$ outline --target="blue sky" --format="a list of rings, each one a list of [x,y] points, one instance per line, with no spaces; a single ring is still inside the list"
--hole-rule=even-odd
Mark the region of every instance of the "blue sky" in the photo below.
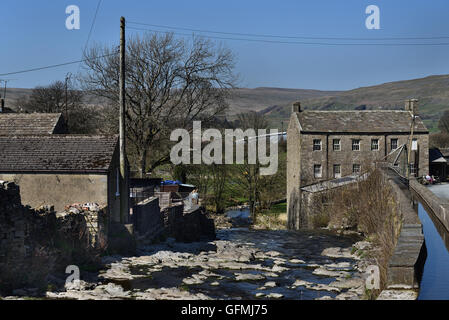
[[[89,43],[119,44],[119,18],[123,15],[127,20],[162,25],[238,33],[266,34],[290,36],[379,38],[386,37],[422,37],[449,36],[449,0],[424,1],[420,0],[347,0],[343,1],[327,0],[294,1],[238,0],[216,1],[210,0],[172,1],[130,0],[126,1],[103,0]],[[392,81],[423,77],[428,75],[449,73],[449,46],[335,46],[267,43],[221,40],[237,57],[236,71],[240,74],[240,86],[253,88],[262,86],[335,90],[349,89]],[[0,53],[0,74],[25,69],[79,60],[88,35],[98,0],[2,0],[0,37],[2,41]],[[37,85],[45,85],[55,80],[62,80],[67,72],[77,73],[78,65],[72,65],[53,69],[1,77],[14,80],[7,84],[12,87],[33,87]],[[67,30],[65,26],[66,15],[65,8],[69,5],[76,5],[80,7],[81,30]],[[365,26],[365,8],[369,5],[377,5],[380,9],[380,30],[368,30]],[[449,43],[449,39],[408,41],[413,43],[432,42]],[[329,40],[306,40],[310,42],[337,42]],[[128,36],[142,31],[128,30]],[[396,41],[377,41],[383,43]]]

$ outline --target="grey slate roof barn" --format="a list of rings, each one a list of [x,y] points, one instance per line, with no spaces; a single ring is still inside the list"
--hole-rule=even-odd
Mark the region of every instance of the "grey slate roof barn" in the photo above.
[[[109,172],[114,157],[114,153],[118,152],[117,147],[117,141],[118,137],[115,135],[108,136],[102,135],[51,135],[41,136],[35,135],[29,136],[26,135],[22,136],[0,136],[0,172]]]
[[[67,133],[64,119],[61,113],[0,113],[0,136],[23,135],[37,135],[60,134]]]
[[[113,222],[120,221],[120,196],[119,187],[122,182],[119,172],[119,151],[117,135],[80,135],[48,134],[46,135],[28,135],[0,136],[0,180],[15,182],[20,188],[20,193],[23,204],[36,208],[45,205],[53,205],[57,211],[64,210],[65,206],[75,203],[96,203],[107,208],[109,219]],[[122,196],[128,197],[128,193]]]

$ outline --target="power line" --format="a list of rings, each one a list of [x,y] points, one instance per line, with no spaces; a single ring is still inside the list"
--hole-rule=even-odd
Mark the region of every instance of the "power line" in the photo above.
[[[322,37],[300,36],[269,35],[267,34],[240,33],[231,32],[215,31],[200,29],[195,29],[182,27],[178,27],[137,22],[128,21],[128,24],[134,24],[167,29],[180,30],[196,32],[209,33],[228,35],[241,36],[255,37],[270,38],[293,39],[320,40],[340,40],[363,41],[367,41],[380,40],[384,41],[395,40],[428,40],[449,39],[449,36],[422,37],[395,37],[373,38],[365,38],[343,37]]]
[[[205,35],[200,35],[208,38],[215,39],[228,40],[232,40],[254,42],[268,43],[289,44],[315,45],[332,46],[444,46],[449,45],[449,43],[340,43],[318,42],[309,42],[289,41],[258,39],[244,38],[224,37]],[[161,33],[172,33],[176,35],[188,36],[192,36],[192,34],[183,33],[150,29],[145,28],[133,27],[128,26],[128,29],[146,31]]]
[[[93,58],[83,59],[75,61],[67,62],[59,64],[44,66],[45,67],[40,67],[22,70],[20,71],[11,72],[0,74],[0,76],[12,75],[17,74],[25,73],[42,70],[60,67],[63,66],[74,64],[81,64],[81,63],[89,60],[93,60],[110,56],[114,55],[116,53],[111,53],[113,54],[109,54],[96,57]],[[84,53],[86,49],[92,34],[93,29],[99,10],[102,0],[99,0],[97,4],[96,10],[94,16],[88,35],[86,42],[84,46],[83,53]],[[79,70],[79,65],[78,68]]]
[[[84,46],[83,53],[84,54],[87,48],[89,41],[90,40],[94,25],[95,25],[96,20],[102,0],[99,0],[97,4],[96,10],[92,22],[88,35],[86,42]],[[80,64],[78,67],[78,71],[80,66]]]
[[[0,76],[4,76],[18,74],[25,73],[42,70],[47,69],[55,68],[68,65],[80,63],[91,60],[94,60],[111,56],[118,54],[116,53],[110,53],[112,54],[108,54],[92,58],[90,58],[74,61],[57,64],[40,67],[28,69],[23,70],[19,71],[4,73],[0,74]]]

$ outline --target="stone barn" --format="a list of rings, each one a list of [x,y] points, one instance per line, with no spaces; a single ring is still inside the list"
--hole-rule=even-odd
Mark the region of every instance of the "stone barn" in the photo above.
[[[14,182],[19,186],[22,203],[36,208],[45,205],[53,205],[56,211],[63,211],[66,205],[77,203],[97,203],[101,206],[106,206],[107,213],[113,222],[120,222],[120,197],[129,195],[120,195],[119,190],[120,181],[119,166],[119,148],[117,136],[94,135],[59,135],[52,135],[0,136],[0,180]]]
[[[413,99],[406,101],[404,110],[372,110],[328,111],[302,110],[299,101],[293,104],[287,135],[287,194],[288,226],[292,229],[302,228],[300,216],[301,208],[301,189],[314,184],[343,177],[360,175],[372,164],[376,162],[384,162],[400,168],[401,164],[406,169],[403,162],[408,160],[406,148],[411,145],[410,159],[408,169],[411,175],[419,177],[429,173],[429,133],[418,114],[417,100]]]

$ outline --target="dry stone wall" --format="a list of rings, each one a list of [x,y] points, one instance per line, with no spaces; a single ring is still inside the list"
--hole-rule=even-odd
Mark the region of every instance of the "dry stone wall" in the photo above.
[[[64,269],[68,264],[92,263],[98,256],[99,251],[105,249],[107,245],[107,227],[105,209],[93,206],[68,207],[64,213],[56,213],[52,207],[45,207],[34,209],[22,205],[19,188],[15,183],[0,181],[0,294],[24,286],[44,285],[49,274],[55,270]]]
[[[26,255],[25,241],[27,230],[26,231],[25,214],[26,207],[25,209],[21,204],[19,190],[18,186],[13,183],[0,183],[0,269],[8,263],[20,262]]]

